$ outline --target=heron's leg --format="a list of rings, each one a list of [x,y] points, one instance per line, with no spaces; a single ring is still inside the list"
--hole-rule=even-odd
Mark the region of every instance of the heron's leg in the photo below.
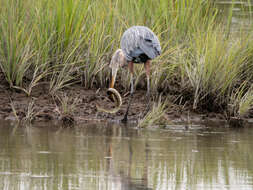
[[[128,119],[127,120],[128,113],[132,99],[134,91],[133,76],[133,62],[129,62],[128,65],[128,67],[130,71],[130,83],[131,87],[130,91],[130,95],[127,108],[123,118],[122,121],[124,123],[126,123]]]
[[[129,62],[128,67],[130,71],[130,84],[131,82],[130,86],[131,84],[130,94],[133,94],[134,90],[134,86],[133,82],[134,82],[133,78],[134,70],[134,63],[133,62]]]
[[[148,112],[149,111],[151,106],[150,95],[150,66],[151,62],[149,59],[148,61],[144,63],[145,73],[146,71],[147,83],[147,92],[146,96],[147,100],[147,105],[145,109],[142,114],[142,118],[145,117],[145,116]]]
[[[144,63],[145,73],[146,71],[147,83],[147,96],[149,100],[150,97],[150,65],[151,61],[149,59],[148,61]]]

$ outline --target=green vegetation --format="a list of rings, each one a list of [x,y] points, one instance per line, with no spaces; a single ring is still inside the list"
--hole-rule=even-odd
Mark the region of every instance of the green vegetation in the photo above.
[[[168,103],[166,99],[163,103],[160,96],[156,104],[155,102],[153,106],[152,104],[152,107],[144,117],[140,119],[140,121],[138,123],[138,127],[139,127],[143,128],[141,127],[152,126],[156,124],[159,125],[169,124],[168,123],[164,117],[164,115],[167,109],[166,108],[168,105]],[[149,104],[148,106],[150,106]]]
[[[253,96],[251,84],[253,79],[253,35],[247,30],[239,30],[235,32],[231,29],[233,5],[224,16],[212,1],[188,0],[181,1],[153,0],[126,1],[110,0],[57,0],[53,1],[39,0],[0,0],[0,61],[1,71],[4,75],[6,80],[11,88],[20,89],[30,96],[33,88],[42,82],[48,82],[50,94],[54,95],[58,91],[74,83],[80,83],[86,88],[103,87],[108,85],[109,75],[108,63],[112,54],[119,46],[120,38],[125,29],[133,25],[144,25],[150,27],[159,37],[163,52],[161,56],[153,61],[151,81],[152,91],[156,94],[162,91],[166,94],[172,94],[180,97],[182,105],[188,100],[193,109],[203,109],[222,113],[226,112],[234,116],[245,116],[252,106]],[[146,88],[139,83],[140,79],[145,77],[141,64],[136,70],[136,86]],[[129,85],[129,77],[121,77],[122,88],[127,89]],[[120,75],[126,75],[126,71],[121,71]]]

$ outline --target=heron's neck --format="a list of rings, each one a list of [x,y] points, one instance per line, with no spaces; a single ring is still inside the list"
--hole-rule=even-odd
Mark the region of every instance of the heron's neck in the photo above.
[[[118,57],[119,55],[118,59],[120,67],[122,67],[126,65],[127,65],[127,61],[124,53],[122,49],[118,49],[117,52],[118,50]]]

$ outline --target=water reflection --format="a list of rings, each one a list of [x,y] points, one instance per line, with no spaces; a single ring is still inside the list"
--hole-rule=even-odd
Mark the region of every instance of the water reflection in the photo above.
[[[245,31],[251,31],[252,20],[253,10],[253,1],[251,0],[215,0],[216,4],[222,15],[225,15],[225,18],[228,18],[230,13],[231,7],[232,9],[232,19],[231,28],[233,32],[240,31],[242,28],[244,32]]]
[[[253,129],[248,128],[236,130],[221,128],[212,129],[206,128],[200,128],[185,130],[168,129],[164,130],[137,130],[133,128],[119,126],[111,124],[106,124],[83,126],[72,128],[60,128],[55,126],[19,127],[12,126],[8,123],[1,122],[0,131],[0,189],[41,189],[45,190],[52,189],[77,189],[140,190],[155,189],[159,190],[168,189],[253,189],[253,154],[251,150],[253,134]]]

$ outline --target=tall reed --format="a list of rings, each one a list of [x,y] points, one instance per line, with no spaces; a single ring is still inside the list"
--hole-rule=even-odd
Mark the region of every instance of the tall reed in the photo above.
[[[1,69],[4,74],[7,81],[11,86],[22,86],[23,79],[25,76],[27,71],[33,63],[33,59],[37,52],[33,49],[32,45],[34,33],[32,26],[32,22],[29,18],[29,15],[25,13],[27,8],[26,4],[21,1],[10,0],[8,3],[2,1],[1,4],[2,5],[0,17],[0,55]]]

